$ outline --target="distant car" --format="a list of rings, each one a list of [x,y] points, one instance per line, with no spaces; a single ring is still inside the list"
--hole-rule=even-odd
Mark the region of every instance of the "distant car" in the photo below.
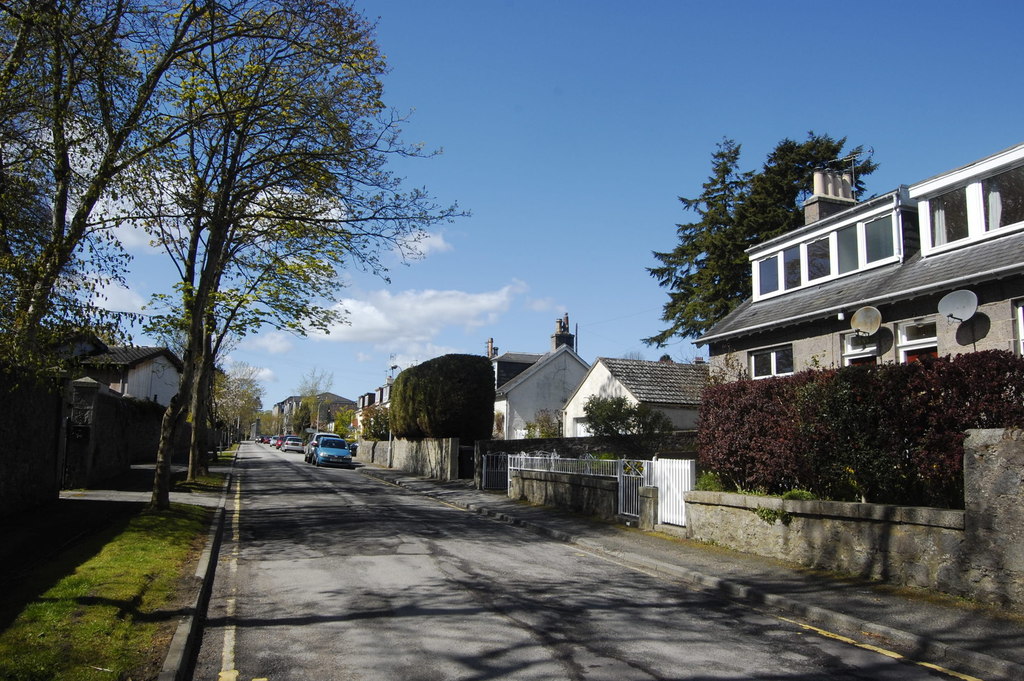
[[[316,448],[313,462],[315,466],[337,466],[352,467],[352,457],[345,440],[335,436],[328,436],[321,439]]]
[[[304,453],[304,446],[301,439],[297,436],[289,436],[285,438],[283,443],[280,448],[283,452],[291,451],[300,453]]]
[[[324,432],[319,432],[314,434],[305,446],[305,455],[304,460],[308,463],[313,463],[317,446],[321,439],[328,437],[338,437],[334,433]]]

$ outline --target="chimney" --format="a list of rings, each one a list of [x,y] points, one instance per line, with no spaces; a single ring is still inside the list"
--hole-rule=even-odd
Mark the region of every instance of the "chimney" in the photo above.
[[[569,317],[567,312],[562,319],[556,319],[556,325],[555,332],[552,336],[552,351],[556,350],[563,345],[568,345],[575,350],[575,335],[569,332]]]
[[[805,225],[809,225],[838,213],[856,204],[853,194],[852,177],[849,172],[840,172],[824,169],[814,170],[812,195],[804,204],[804,211]]]
[[[498,347],[494,346],[493,338],[489,338],[487,342],[486,350],[488,359],[492,359],[496,357],[498,353]]]

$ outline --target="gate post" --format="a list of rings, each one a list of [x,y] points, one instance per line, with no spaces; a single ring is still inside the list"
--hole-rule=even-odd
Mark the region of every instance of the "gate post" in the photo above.
[[[642,486],[639,491],[640,512],[638,524],[640,529],[644,531],[653,531],[658,522],[659,488],[651,486]]]

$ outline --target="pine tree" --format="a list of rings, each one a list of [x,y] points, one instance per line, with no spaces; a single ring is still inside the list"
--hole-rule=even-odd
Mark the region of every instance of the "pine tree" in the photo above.
[[[712,156],[712,174],[703,186],[703,193],[695,199],[680,199],[686,209],[698,213],[699,221],[677,226],[678,243],[672,251],[653,253],[661,265],[647,270],[667,290],[670,300],[664,305],[662,318],[669,326],[643,342],[664,347],[672,337],[698,337],[750,296],[751,280],[750,264],[745,251],[752,246],[797,228],[803,224],[802,202],[812,185],[814,169],[835,166],[841,170],[864,153],[860,146],[844,154],[845,138],[838,139],[810,132],[805,142],[782,139],[768,156],[759,173],[738,171],[740,145],[725,138]],[[857,163],[853,197],[859,197],[864,189],[862,178],[875,170],[877,165],[869,160]]]

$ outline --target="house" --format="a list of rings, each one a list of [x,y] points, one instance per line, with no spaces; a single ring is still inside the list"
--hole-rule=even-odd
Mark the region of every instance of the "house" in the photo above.
[[[181,360],[166,347],[109,346],[106,351],[84,358],[81,364],[85,377],[91,378],[122,396],[151,401],[166,406],[178,391],[180,377],[183,367]]]
[[[292,395],[271,407],[275,422],[280,423],[283,432],[294,433],[298,427],[296,420],[296,413],[304,399],[313,399],[313,405],[311,409],[312,427],[316,429],[323,427],[334,420],[336,414],[343,409],[356,409],[356,403],[349,399],[330,392],[322,392],[308,397]]]
[[[1024,320],[1024,143],[972,163],[860,203],[852,198],[850,177],[824,171],[816,173],[813,194],[805,204],[805,226],[748,249],[753,285],[750,297],[706,332],[696,343],[708,346],[712,364],[730,376],[759,378],[786,375],[808,367],[913,361],[925,355],[939,356],[991,349],[1022,351]]]
[[[556,321],[555,333],[551,337],[551,350],[545,354],[512,353],[498,354],[491,338],[488,342],[487,351],[491,359],[495,377],[495,438],[508,440],[527,438],[528,424],[537,422],[544,412],[557,419],[566,400],[590,367],[575,351],[575,335],[569,331],[568,314]]]
[[[390,405],[390,399],[391,391],[394,381],[393,376],[388,376],[385,384],[379,387],[373,392],[369,392],[359,396],[357,400],[355,419],[355,429],[362,434],[363,430],[364,417],[367,409],[371,407],[387,409]]]
[[[585,437],[591,434],[587,426],[584,408],[588,399],[593,396],[605,398],[624,397],[633,404],[645,404],[662,412],[669,418],[677,430],[690,430],[696,427],[701,394],[708,383],[709,367],[704,361],[688,364],[669,361],[650,361],[631,359],[598,358],[564,406],[563,433],[566,437]]]

